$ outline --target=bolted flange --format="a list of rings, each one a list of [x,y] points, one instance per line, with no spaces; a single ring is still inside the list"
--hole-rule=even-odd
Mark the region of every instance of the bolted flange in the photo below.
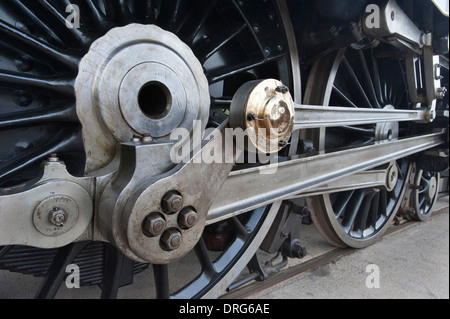
[[[287,87],[277,80],[270,79],[262,81],[252,81],[245,84],[239,89],[233,98],[230,110],[230,124],[232,128],[238,128],[243,129],[246,133],[250,142],[246,147],[248,151],[254,152],[259,151],[266,154],[275,153],[287,146],[293,132],[294,126],[294,118],[295,112],[294,103]]]
[[[75,226],[79,218],[79,208],[76,202],[70,197],[61,195],[57,195],[46,198],[37,205],[34,211],[33,218],[33,223],[38,231],[47,236],[57,236],[65,233]]]

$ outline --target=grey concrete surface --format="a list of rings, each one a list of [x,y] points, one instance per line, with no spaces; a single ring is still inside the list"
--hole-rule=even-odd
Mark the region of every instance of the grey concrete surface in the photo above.
[[[404,230],[386,236],[379,242],[372,246],[343,257],[337,260],[308,271],[253,295],[252,299],[449,299],[449,214],[447,208],[446,212],[440,214],[425,223],[415,223]],[[379,270],[379,288],[367,288],[366,281],[370,275],[369,282],[375,282],[371,279],[375,273],[370,269],[366,269],[368,265],[377,265]],[[448,197],[442,201],[448,205]]]

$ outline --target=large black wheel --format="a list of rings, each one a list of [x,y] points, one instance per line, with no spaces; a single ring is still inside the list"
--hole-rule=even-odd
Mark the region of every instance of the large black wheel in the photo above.
[[[405,109],[409,107],[403,69],[400,61],[385,57],[377,49],[365,50],[357,50],[350,47],[332,53],[318,60],[313,67],[305,98],[305,104],[369,108],[401,108]],[[351,246],[357,248],[363,248],[376,242],[387,228],[394,217],[401,203],[409,173],[409,161],[406,159],[397,161],[398,175],[398,181],[392,190],[382,189],[356,189],[348,191],[322,195],[308,199],[308,204],[313,212],[313,219],[319,231],[332,244],[341,247]],[[401,137],[408,129],[397,123],[389,123],[381,125],[351,126],[333,128],[316,132],[314,136],[320,148],[330,150],[361,145]]]
[[[186,0],[125,1],[121,0],[13,0],[0,2],[0,179],[0,187],[11,187],[38,177],[41,162],[54,152],[66,163],[70,173],[76,176],[84,176],[86,156],[81,124],[77,115],[74,87],[80,61],[87,54],[92,43],[114,28],[134,24],[156,25],[173,34],[189,46],[202,66],[210,87],[211,100],[210,125],[214,126],[223,119],[235,92],[244,83],[255,79],[277,78],[288,85],[292,91],[298,91],[298,86],[292,74],[300,68],[290,60],[294,50],[288,11],[284,1],[266,1],[259,3],[249,1],[213,0],[190,1]],[[171,269],[177,269],[176,265],[151,266],[155,279],[154,296],[160,298],[178,298],[217,297],[243,269],[259,247],[280,205],[274,204],[226,221],[232,234],[221,252],[212,254],[202,238],[195,249],[195,272],[180,285],[171,283]],[[118,287],[131,281],[125,279],[149,266],[131,262],[109,244],[93,242],[73,243],[65,248],[49,250],[11,246],[0,247],[0,268],[45,277],[43,284],[35,296],[41,298],[55,297],[65,277],[65,266],[72,263],[80,265],[82,285],[101,285],[103,298],[117,297]],[[66,26],[70,3],[80,8],[80,28],[70,28]]]

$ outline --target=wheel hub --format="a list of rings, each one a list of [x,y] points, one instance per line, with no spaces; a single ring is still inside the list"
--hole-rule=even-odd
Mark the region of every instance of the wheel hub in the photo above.
[[[148,135],[157,142],[165,142],[170,140],[170,135],[176,128],[184,128],[192,133],[195,121],[200,120],[204,129],[209,115],[210,101],[209,86],[201,65],[189,47],[182,42],[177,36],[154,25],[131,24],[127,26],[113,29],[104,36],[93,43],[87,55],[82,59],[75,85],[78,116],[82,124],[86,155],[86,172],[93,172],[107,165],[114,158],[117,142],[129,142],[134,135]]]
[[[230,123],[233,128],[240,128],[247,132],[249,139],[254,151],[258,151],[264,153],[276,153],[285,147],[290,139],[294,128],[294,117],[295,113],[293,100],[287,88],[282,82],[272,79],[261,81],[252,81],[245,84],[239,89],[234,98],[230,110]]]
[[[430,178],[428,190],[425,194],[429,200],[433,199],[436,194],[437,190],[437,181],[435,177],[434,176]]]
[[[375,137],[376,141],[389,140],[389,141],[398,138],[399,134],[399,123],[397,122],[386,122],[382,123],[377,123]],[[390,110],[395,110],[395,107],[392,105],[388,105],[383,108],[383,109]]]

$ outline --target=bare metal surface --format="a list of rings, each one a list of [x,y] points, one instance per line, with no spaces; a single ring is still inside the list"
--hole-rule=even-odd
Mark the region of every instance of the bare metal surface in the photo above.
[[[401,49],[405,47],[413,50],[417,50],[423,48],[425,44],[424,34],[400,7],[395,0],[389,0],[380,10],[381,15],[380,27],[368,27],[366,23],[363,23],[364,33],[373,37],[379,38],[396,46]]]
[[[301,198],[305,197],[337,192],[346,191],[355,189],[372,188],[381,188],[383,187],[389,190],[396,181],[389,178],[389,173],[391,170],[398,171],[397,167],[391,163],[389,166],[384,169],[368,170],[370,171],[359,172],[346,176],[334,181],[319,185],[309,190],[304,191],[300,194],[292,197],[289,199]]]
[[[17,192],[0,196],[0,245],[28,245],[43,248],[50,248],[61,247],[79,239],[87,239],[92,237],[92,227],[93,205],[93,180],[88,178],[75,178],[68,173],[63,162],[55,161],[45,161],[43,165],[43,172],[39,181]],[[56,221],[54,213],[64,214],[65,220],[58,220],[59,226],[55,225]]]
[[[100,228],[105,237],[116,245],[125,255],[134,260],[162,264],[172,262],[181,258],[194,248],[203,232],[205,225],[208,211],[213,199],[234,165],[233,159],[226,159],[224,151],[221,163],[204,164],[201,159],[203,153],[210,154],[211,150],[223,145],[223,140],[225,136],[222,131],[227,126],[225,122],[222,127],[214,131],[202,149],[194,152],[186,164],[182,163],[173,168],[165,167],[156,168],[153,164],[167,165],[170,154],[171,144],[164,147],[157,144],[151,145],[136,145],[132,143],[122,146],[122,153],[121,167],[116,178],[112,180],[103,193],[98,214]],[[166,231],[161,235],[149,237],[142,230],[142,224],[151,212],[163,214],[166,221]],[[188,227],[179,227],[180,212],[182,207],[191,207],[195,209],[197,220]],[[167,161],[161,161],[161,157],[166,157]],[[167,194],[168,188],[173,190]],[[179,238],[173,243],[174,237]],[[181,234],[175,237],[175,232]]]
[[[362,170],[366,170],[394,160],[402,158],[444,143],[441,132],[425,136],[387,142],[378,142],[372,145],[349,150],[298,159],[282,163],[234,172],[233,171],[225,182],[208,215],[208,223],[212,223],[243,212],[251,208],[260,207],[273,200],[287,198],[307,190],[326,181],[331,181]],[[258,183],[251,188],[247,187],[248,181],[257,179]],[[270,174],[263,173],[271,170],[276,173]]]
[[[172,131],[177,128],[184,128],[192,133],[194,120],[202,120],[202,126],[206,125],[209,113],[210,99],[208,84],[201,65],[192,52],[193,51],[173,34],[153,25],[144,25],[132,24],[127,26],[113,29],[104,36],[93,43],[88,53],[81,61],[79,74],[75,84],[77,103],[77,114],[83,126],[83,135],[86,154],[86,173],[92,173],[108,165],[115,156],[117,142],[129,142],[135,134],[141,135],[150,134],[152,138],[160,142],[167,142]],[[165,110],[155,111],[154,107],[151,96],[146,96],[143,102],[139,100],[140,93],[148,85],[152,85],[164,95],[167,105]],[[140,105],[145,102],[151,104],[146,106]]]
[[[374,109],[356,108],[340,107],[318,106],[303,105],[295,104],[295,129],[303,129],[329,127],[333,127],[359,125],[377,123],[394,122],[409,121],[426,122],[426,109],[406,110],[399,110],[386,108],[384,109]]]

